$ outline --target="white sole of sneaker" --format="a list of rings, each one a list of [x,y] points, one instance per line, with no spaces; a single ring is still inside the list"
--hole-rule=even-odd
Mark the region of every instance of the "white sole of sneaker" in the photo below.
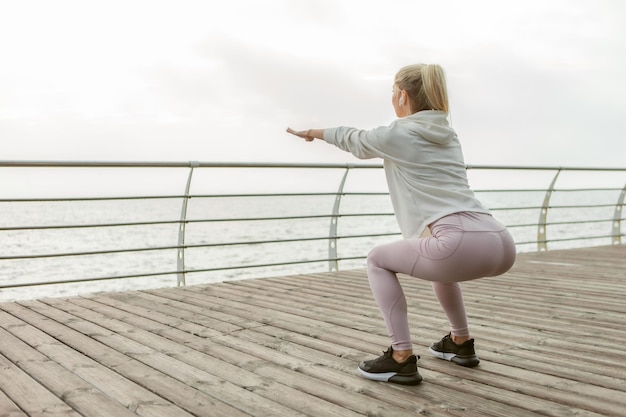
[[[422,377],[417,373],[414,375],[399,375],[395,372],[381,373],[369,373],[357,367],[358,370],[361,376],[367,379],[382,382],[390,382],[398,384],[407,385],[417,385],[422,381]]]
[[[457,355],[453,353],[445,353],[436,351],[429,347],[429,352],[434,356],[441,359],[449,361],[452,361],[452,357],[453,358]]]
[[[459,357],[453,353],[445,353],[436,351],[429,347],[429,352],[436,357],[445,360],[450,361],[462,366],[467,367],[474,367],[478,365],[480,361],[476,356],[468,357]]]
[[[361,376],[367,379],[378,381],[387,382],[389,381],[389,379],[397,374],[396,372],[380,373],[369,373],[357,367],[358,370]]]

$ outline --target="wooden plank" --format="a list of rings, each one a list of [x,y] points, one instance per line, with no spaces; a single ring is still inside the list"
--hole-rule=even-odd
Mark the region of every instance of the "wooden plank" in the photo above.
[[[76,417],[82,416],[74,410],[60,398],[52,393],[29,375],[14,364],[2,354],[0,354],[0,369],[2,372],[2,378],[0,378],[0,390],[10,399],[12,404],[16,405],[25,413],[29,416]],[[6,341],[0,338],[0,352],[3,352]],[[7,406],[7,414],[11,408]]]
[[[0,417],[28,417],[15,403],[0,390]]]

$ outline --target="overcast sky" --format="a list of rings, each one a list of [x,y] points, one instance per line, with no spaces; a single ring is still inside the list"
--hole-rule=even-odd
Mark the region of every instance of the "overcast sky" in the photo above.
[[[460,0],[286,0],[56,1],[0,0],[0,159],[109,160],[338,162],[355,161],[351,156],[321,142],[306,143],[283,132],[288,125],[296,129],[345,125],[368,128],[391,123],[395,116],[390,103],[393,75],[402,66],[415,63],[440,63],[447,72],[451,105],[451,122],[459,134],[468,164],[508,164],[582,166],[626,166],[626,138],[624,127],[626,104],[626,2],[619,0],[526,0],[522,1]]]

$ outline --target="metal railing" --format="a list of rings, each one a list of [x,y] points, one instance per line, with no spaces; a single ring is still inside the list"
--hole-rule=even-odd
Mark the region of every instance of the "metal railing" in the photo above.
[[[182,193],[139,196],[135,195],[48,197],[35,196],[15,197],[0,196],[0,246],[4,249],[0,257],[0,271],[6,271],[2,263],[50,261],[62,258],[98,258],[145,253],[175,253],[175,259],[163,262],[172,266],[159,269],[92,276],[65,278],[62,270],[39,281],[30,277],[15,279],[18,268],[13,266],[8,276],[0,273],[0,289],[175,275],[177,285],[185,285],[189,274],[316,264],[326,264],[329,271],[340,270],[340,264],[361,261],[366,258],[366,248],[384,239],[397,239],[399,235],[390,205],[383,209],[359,211],[362,203],[346,210],[344,200],[351,198],[361,202],[382,197],[388,200],[386,191],[348,190],[346,184],[350,177],[364,171],[381,171],[381,164],[314,164],[177,162],[102,162],[0,161],[0,170],[20,169],[11,174],[11,178],[19,176],[24,168],[36,170],[44,168],[58,170],[75,168],[88,169],[150,168],[167,169],[174,168],[186,170]],[[547,187],[523,188],[476,188],[477,195],[506,204],[487,204],[497,217],[514,233],[519,250],[536,245],[536,250],[542,251],[559,242],[591,242],[595,244],[621,244],[624,233],[622,229],[626,168],[529,167],[517,166],[474,166],[467,166],[469,174],[496,171],[500,173],[554,173]],[[308,192],[276,191],[258,192],[259,184],[251,184],[241,192],[192,193],[194,172],[201,170],[268,170],[286,172],[297,177],[302,170],[338,172],[339,181],[331,191]],[[123,203],[136,201],[178,205],[180,216],[156,220],[138,219],[121,221],[91,220],[87,223],[74,221],[51,224],[45,221],[45,204]],[[54,231],[117,230],[113,237],[121,242],[141,229],[176,227],[176,240],[170,244],[84,249],[80,238],[63,237],[72,241],[69,249],[41,252],[29,242],[34,239],[30,234]],[[244,229],[252,230],[259,225],[281,225],[276,230],[289,232],[289,227],[312,221],[319,225],[313,234],[291,237],[281,232],[279,237],[249,232],[245,238],[215,242],[189,240],[189,228],[222,225],[245,225]],[[202,250],[206,257],[226,261],[230,255],[210,255],[231,247],[265,247],[269,245],[287,245],[286,258],[263,262],[241,261],[234,265],[197,265],[191,268],[186,258],[190,251]],[[330,205],[320,213],[286,213],[276,208],[257,215],[254,208],[268,200],[292,201],[298,199],[322,199]],[[193,218],[189,216],[190,202],[226,200],[232,205],[221,210],[237,214],[233,207],[248,206],[253,214]],[[562,173],[609,174],[613,186],[605,186],[605,179],[597,186],[556,188]],[[8,208],[15,205],[29,208],[42,215],[25,216],[31,224],[21,220],[15,225]],[[588,201],[579,204],[580,196],[575,199],[576,203],[554,203],[555,194],[584,196]],[[355,253],[345,253],[339,249],[347,241],[365,241]],[[301,244],[317,245],[317,255],[311,255],[308,250],[298,249]],[[349,221],[358,222],[358,226],[343,233],[340,225]],[[561,211],[569,213],[565,218],[551,222],[547,217]],[[593,201],[592,193],[600,193],[612,201]],[[385,223],[385,230],[368,231],[368,225],[378,226]],[[571,235],[566,233],[582,230],[583,226],[594,231]],[[326,257],[319,250],[319,243],[326,245]],[[9,250],[15,245],[25,249],[18,253]],[[551,239],[548,232],[553,229],[559,232]],[[541,203],[534,202],[538,195],[543,197]],[[579,215],[598,212],[592,217]],[[328,222],[322,231],[321,222]],[[99,269],[95,260],[93,271]]]

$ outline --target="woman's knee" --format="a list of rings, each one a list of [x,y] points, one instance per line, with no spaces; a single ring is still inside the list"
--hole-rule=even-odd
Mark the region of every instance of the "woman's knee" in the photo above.
[[[370,250],[367,256],[367,263],[368,267],[371,266],[375,266],[379,267],[382,259],[384,259],[383,251],[381,247],[382,246],[376,246]]]
[[[376,268],[411,275],[412,269],[421,254],[415,248],[416,243],[409,240],[402,240],[381,245],[375,247],[368,253],[367,264],[369,269]]]
[[[406,245],[406,241],[399,241],[376,246],[370,250],[367,256],[367,263],[368,267],[374,267],[398,271],[397,267],[399,267],[398,262],[398,254],[404,253],[403,249]]]

